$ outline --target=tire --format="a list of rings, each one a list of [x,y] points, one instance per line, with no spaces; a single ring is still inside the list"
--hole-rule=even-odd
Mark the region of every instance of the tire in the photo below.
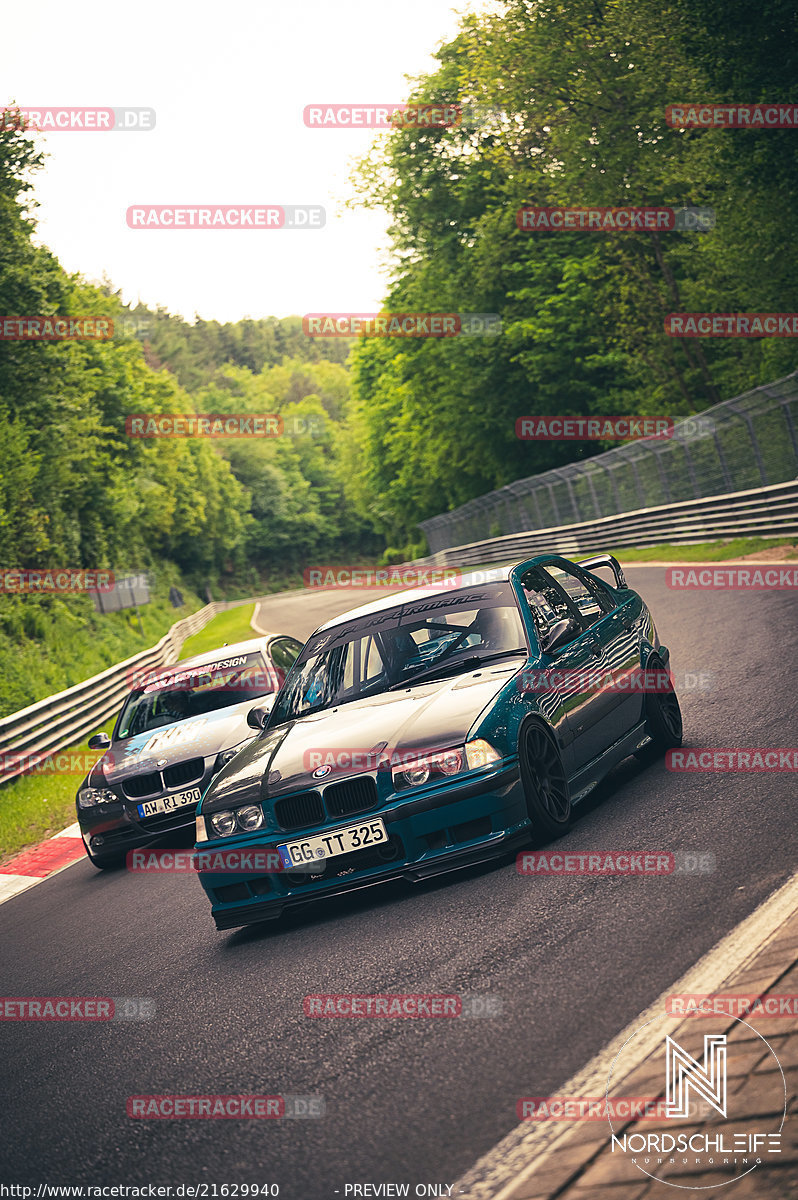
[[[99,870],[106,870],[121,867],[125,862],[125,856],[115,855],[110,855],[102,857],[98,857],[94,855],[86,847],[86,855],[93,866]]]
[[[683,738],[683,724],[681,711],[678,699],[671,683],[666,691],[646,692],[645,706],[646,732],[651,739],[650,743],[634,754],[643,760],[661,756],[669,749],[681,746]],[[646,671],[655,670],[665,672],[665,667],[658,658],[650,658],[646,666]]]
[[[551,736],[541,724],[531,721],[522,727],[519,739],[519,758],[522,782],[534,841],[546,842],[563,836],[570,828],[572,817],[570,795],[567,778],[560,754]]]

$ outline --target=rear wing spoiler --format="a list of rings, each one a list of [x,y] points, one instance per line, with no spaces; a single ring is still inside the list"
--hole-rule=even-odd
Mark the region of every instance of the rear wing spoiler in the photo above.
[[[617,559],[613,556],[609,554],[601,554],[585,560],[578,560],[577,565],[588,571],[592,571],[598,567],[606,567],[611,569],[615,577],[617,588],[624,589],[628,586],[621,566]]]

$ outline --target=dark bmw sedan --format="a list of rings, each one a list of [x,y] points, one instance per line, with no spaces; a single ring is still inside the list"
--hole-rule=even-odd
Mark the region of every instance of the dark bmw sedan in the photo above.
[[[301,649],[301,643],[287,636],[248,639],[151,672],[135,680],[110,735],[98,734],[89,741],[90,749],[106,751],[79,786],[76,797],[77,815],[87,855],[94,865],[101,869],[122,863],[129,849],[149,845],[164,835],[193,826],[196,806],[215,774],[255,735],[246,718],[253,706],[264,715]]]
[[[215,777],[198,810],[195,861],[219,930],[275,917],[290,907],[393,878],[418,880],[492,857],[531,840],[548,841],[568,831],[574,809],[615,765],[628,755],[661,752],[682,742],[682,722],[668,667],[669,659],[644,600],[627,585],[619,563],[607,554],[577,564],[554,555],[542,555],[517,565],[464,576],[453,587],[417,589],[389,596],[329,621],[310,637],[280,691],[258,737]]]

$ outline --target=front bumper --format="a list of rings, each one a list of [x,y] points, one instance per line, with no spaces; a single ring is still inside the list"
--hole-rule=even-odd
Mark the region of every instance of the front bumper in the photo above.
[[[223,930],[279,917],[285,910],[323,898],[397,879],[417,881],[491,858],[527,841],[529,823],[517,760],[506,760],[471,777],[446,783],[360,814],[337,820],[336,828],[379,817],[384,821],[389,841],[380,845],[324,860],[324,874],[290,871],[219,873],[199,871],[200,881],[211,901],[216,929]],[[197,851],[274,851],[278,844],[302,838],[302,831],[259,833],[252,835],[214,840],[198,844]]]
[[[138,815],[138,804],[143,801],[129,798],[123,793],[121,780],[104,786],[119,796],[116,802],[82,808],[76,803],[77,818],[85,845],[96,859],[123,859],[129,850],[150,845],[166,835],[194,829],[197,802],[190,803],[169,813],[143,818]],[[215,775],[215,765],[217,754],[206,757],[202,775],[180,787],[163,788],[160,792],[145,796],[146,801],[197,790],[204,795]]]

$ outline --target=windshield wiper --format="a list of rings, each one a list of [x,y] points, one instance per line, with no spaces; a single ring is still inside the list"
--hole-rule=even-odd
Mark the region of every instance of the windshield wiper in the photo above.
[[[415,683],[430,679],[436,676],[443,677],[453,668],[457,671],[484,663],[499,658],[511,656],[526,655],[528,652],[526,647],[500,651],[480,655],[470,655],[463,659],[454,659],[438,666],[432,666],[409,677],[405,680],[399,681],[389,686],[386,691],[398,690],[414,685]]]

